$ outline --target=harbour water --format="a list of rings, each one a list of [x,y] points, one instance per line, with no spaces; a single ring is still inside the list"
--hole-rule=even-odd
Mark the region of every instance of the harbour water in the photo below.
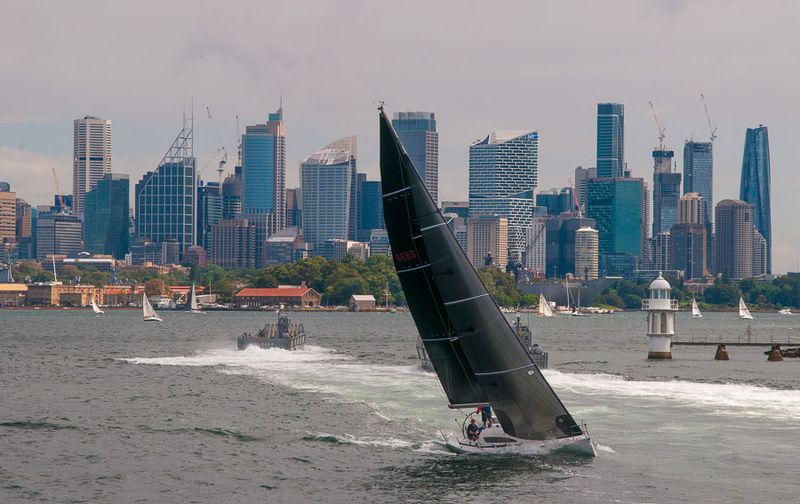
[[[596,460],[552,454],[534,458],[459,456],[444,450],[440,432],[458,428],[464,413],[450,410],[434,376],[420,371],[416,361],[414,324],[408,313],[296,313],[293,319],[304,324],[308,337],[304,351],[236,349],[236,336],[273,320],[274,313],[217,312],[202,316],[164,312],[162,324],[143,324],[138,311],[110,311],[101,318],[86,310],[0,311],[0,502],[233,502],[328,502],[332,503],[389,502],[716,503],[797,502],[800,489],[796,474],[800,409],[800,359],[769,364],[761,348],[730,348],[731,362],[713,361],[714,347],[675,347],[673,362],[648,362],[643,316],[639,313],[544,319],[530,316],[534,337],[550,354],[550,367],[544,374],[577,420],[585,420],[600,449]],[[680,312],[676,329],[682,337],[744,337],[747,326],[732,313],[710,313],[698,320]],[[800,335],[800,316],[754,315],[752,337],[783,339]]]

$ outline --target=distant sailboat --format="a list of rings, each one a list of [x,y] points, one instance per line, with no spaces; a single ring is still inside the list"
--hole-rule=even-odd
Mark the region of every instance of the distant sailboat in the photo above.
[[[691,311],[692,317],[698,318],[702,318],[702,314],[700,311],[697,303],[695,298],[692,299],[692,304]]]
[[[538,315],[545,317],[554,317],[555,313],[543,294],[541,294],[539,300]]]
[[[104,314],[104,311],[99,308],[94,297],[92,297],[91,304],[92,309],[95,314],[98,315]]]
[[[790,308],[785,308],[780,310],[777,313],[780,315],[791,315],[793,314]]]
[[[143,293],[143,317],[144,322],[153,321],[161,322],[163,321],[156,312],[148,300],[147,295]]]
[[[195,288],[195,284],[193,283],[191,288],[190,295],[190,301],[188,304],[188,312],[192,314],[201,314],[205,315],[207,312],[200,310],[199,305],[197,299]]]
[[[443,435],[448,446],[455,451],[480,454],[541,454],[544,450],[567,449],[590,455],[597,455],[588,434],[575,421],[542,374],[489,293],[463,251],[429,193],[381,106],[380,121],[380,168],[384,216],[396,270],[420,337],[452,408],[465,408],[474,413],[476,406],[491,405],[498,420],[471,438],[465,423],[457,434]]]
[[[739,315],[740,319],[751,320],[753,319],[753,317],[744,301],[742,297],[740,297],[739,304]]]

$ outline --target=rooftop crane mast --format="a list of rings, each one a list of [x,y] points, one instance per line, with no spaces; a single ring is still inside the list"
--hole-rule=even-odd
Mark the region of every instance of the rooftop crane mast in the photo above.
[[[713,125],[707,105],[704,98],[704,96],[701,92],[700,99],[704,107],[705,112],[710,132],[710,140],[712,144],[717,137],[716,133],[717,127]]]
[[[224,172],[224,168],[227,161],[227,153],[225,148],[220,137],[216,124],[208,106],[207,109],[208,118],[211,120],[213,129],[217,143],[218,147],[217,152],[222,152],[222,157],[219,162],[217,170],[218,173],[219,183],[221,187],[222,181],[222,176]]]
[[[659,132],[658,139],[659,137],[659,149],[662,150],[664,149],[664,140],[666,136],[665,133],[666,129],[663,124],[659,121],[652,101],[648,101],[649,105],[655,121]]]
[[[56,172],[55,168],[52,168],[52,172],[54,180],[56,190],[59,202],[60,209],[60,213],[66,213],[66,209],[64,205],[63,198],[59,186]]]

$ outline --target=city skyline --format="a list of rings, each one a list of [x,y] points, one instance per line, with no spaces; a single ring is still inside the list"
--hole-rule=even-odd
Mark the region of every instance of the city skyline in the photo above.
[[[422,62],[418,50],[452,12],[443,5],[433,8],[422,21],[409,13],[375,6],[321,6],[301,26],[350,28],[353,41],[332,40],[330,48],[375,62],[366,69],[346,70],[314,51],[290,8],[273,12],[276,37],[285,41],[278,49],[246,33],[258,17],[257,7],[244,19],[201,4],[185,14],[193,26],[241,25],[241,30],[208,29],[201,34],[178,29],[143,49],[129,48],[138,31],[119,27],[136,23],[146,9],[126,9],[97,15],[99,28],[109,36],[101,75],[81,76],[71,67],[73,50],[91,43],[88,36],[66,37],[64,46],[54,48],[34,43],[43,33],[68,27],[71,20],[94,12],[90,6],[57,7],[41,13],[44,22],[25,31],[13,25],[0,37],[29,43],[23,53],[3,55],[8,74],[8,102],[0,114],[0,179],[12,181],[13,189],[31,204],[49,203],[53,192],[50,169],[56,167],[62,189],[70,186],[72,120],[91,113],[114,121],[114,172],[129,173],[132,182],[157,165],[165,142],[180,126],[180,116],[194,94],[199,169],[217,148],[211,123],[201,111],[209,105],[229,154],[236,152],[235,114],[243,125],[262,122],[283,94],[289,138],[287,149],[287,187],[298,187],[298,162],[332,136],[350,131],[361,136],[360,169],[375,179],[377,165],[373,102],[384,99],[390,111],[429,110],[436,113],[440,140],[440,200],[466,199],[467,146],[487,129],[538,128],[541,134],[540,187],[562,186],[575,167],[595,164],[595,104],[610,101],[624,104],[627,124],[625,158],[634,176],[649,179],[650,153],[658,140],[646,101],[653,100],[667,129],[666,145],[678,151],[686,138],[707,142],[709,134],[698,93],[705,93],[718,134],[714,147],[716,201],[737,196],[745,129],[761,122],[770,127],[773,188],[774,271],[795,270],[800,233],[791,226],[791,214],[797,211],[792,196],[800,184],[790,178],[790,136],[798,121],[786,105],[792,98],[789,83],[796,81],[797,70],[781,63],[790,47],[788,20],[796,18],[797,6],[766,9],[740,2],[666,5],[643,1],[618,10],[590,6],[516,6],[516,15],[483,12],[465,5],[461,15],[466,27],[486,25],[487,36],[502,30],[503,40],[487,45],[482,37],[472,40],[467,32],[449,32],[449,43],[430,46]],[[615,10],[626,27],[626,37],[596,37],[599,25]],[[754,20],[752,35],[773,49],[766,52],[747,43],[733,27],[741,18]],[[424,39],[417,44],[391,42],[411,20],[420,24]],[[661,76],[642,70],[655,58],[675,76],[690,75],[667,89]],[[537,53],[537,62],[528,69],[515,66],[506,48]],[[548,26],[548,17],[590,27],[585,37],[566,36],[565,25]],[[316,76],[322,71],[340,78],[341,84],[318,89]],[[56,62],[51,68],[35,68],[31,63],[55,50]],[[422,63],[429,76],[424,82],[407,70]],[[7,15],[30,15],[36,7],[12,6]],[[215,162],[201,173],[205,181],[216,181]],[[772,75],[771,93],[763,93],[763,74]],[[484,60],[484,68],[477,75],[466,62]],[[498,92],[487,95],[484,83],[488,74]],[[688,57],[701,50],[716,55],[713,59]],[[162,75],[159,79],[145,79],[149,69]],[[378,34],[373,19],[387,20]],[[710,17],[718,20],[709,27],[702,20]],[[165,6],[165,18],[178,7]],[[379,53],[394,58],[372,58]]]

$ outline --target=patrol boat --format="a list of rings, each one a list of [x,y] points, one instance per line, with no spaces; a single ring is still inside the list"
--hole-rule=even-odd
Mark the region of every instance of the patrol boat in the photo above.
[[[243,350],[250,345],[254,345],[263,349],[276,348],[288,350],[298,350],[303,349],[306,337],[306,333],[302,324],[295,324],[291,322],[290,318],[279,310],[277,323],[268,323],[260,330],[255,334],[245,333],[238,337],[237,344],[239,350]]]

